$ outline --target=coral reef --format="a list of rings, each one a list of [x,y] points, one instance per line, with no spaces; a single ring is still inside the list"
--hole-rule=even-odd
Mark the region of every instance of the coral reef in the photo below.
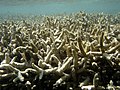
[[[62,90],[60,89],[67,90],[102,90],[107,89],[109,90],[120,89],[120,15],[114,16],[110,15],[98,14],[88,14],[84,12],[80,12],[78,13],[69,15],[47,16],[43,17],[40,22],[34,22],[34,21],[30,23],[26,20],[20,21],[5,21],[0,23],[0,90]]]

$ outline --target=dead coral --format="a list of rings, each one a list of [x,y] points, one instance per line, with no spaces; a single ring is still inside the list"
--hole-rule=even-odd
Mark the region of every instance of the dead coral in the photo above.
[[[71,16],[67,15],[55,16],[44,17],[41,22],[33,22],[31,23],[26,20],[16,22],[6,21],[0,24],[0,90],[11,90],[15,89],[18,90],[19,88],[22,90],[62,90],[60,89],[69,90],[87,90],[90,88],[94,90],[113,89],[120,89],[120,60],[120,45],[119,41],[120,35],[119,30],[120,32],[119,22],[117,23],[114,21],[115,17],[111,15],[97,14],[89,14],[82,12],[75,14],[71,14]],[[118,17],[118,21],[119,21],[119,14]]]

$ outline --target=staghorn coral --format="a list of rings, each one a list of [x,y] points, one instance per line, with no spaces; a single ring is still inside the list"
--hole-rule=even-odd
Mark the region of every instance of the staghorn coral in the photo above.
[[[84,12],[80,12],[75,14],[59,16],[47,16],[40,19],[41,21],[36,22],[33,20],[32,22],[25,20],[21,21],[6,21],[0,23],[0,90],[11,90],[15,89],[26,90],[24,89],[31,90],[62,90],[60,89],[69,90],[80,90],[80,89],[84,90],[91,88],[91,90],[95,90],[114,89],[120,89],[120,60],[120,44],[119,40],[120,34],[120,26],[119,15],[116,16],[100,14],[88,14]]]

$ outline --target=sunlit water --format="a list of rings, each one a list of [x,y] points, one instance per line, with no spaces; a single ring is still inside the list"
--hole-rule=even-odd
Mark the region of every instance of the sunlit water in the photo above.
[[[81,11],[84,11],[90,13],[102,13],[100,12],[111,14],[116,14],[120,12],[120,0],[0,0],[0,16],[3,17],[1,16],[14,15],[39,15],[54,14],[69,13],[73,13]]]

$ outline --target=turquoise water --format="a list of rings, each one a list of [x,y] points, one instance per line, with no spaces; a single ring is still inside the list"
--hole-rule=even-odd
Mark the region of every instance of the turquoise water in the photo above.
[[[120,0],[0,0],[0,14],[1,16],[12,15],[31,15],[50,14],[48,15],[53,14],[70,13],[72,13],[82,11],[93,13],[102,13],[100,12],[111,14],[116,14],[120,12]]]

